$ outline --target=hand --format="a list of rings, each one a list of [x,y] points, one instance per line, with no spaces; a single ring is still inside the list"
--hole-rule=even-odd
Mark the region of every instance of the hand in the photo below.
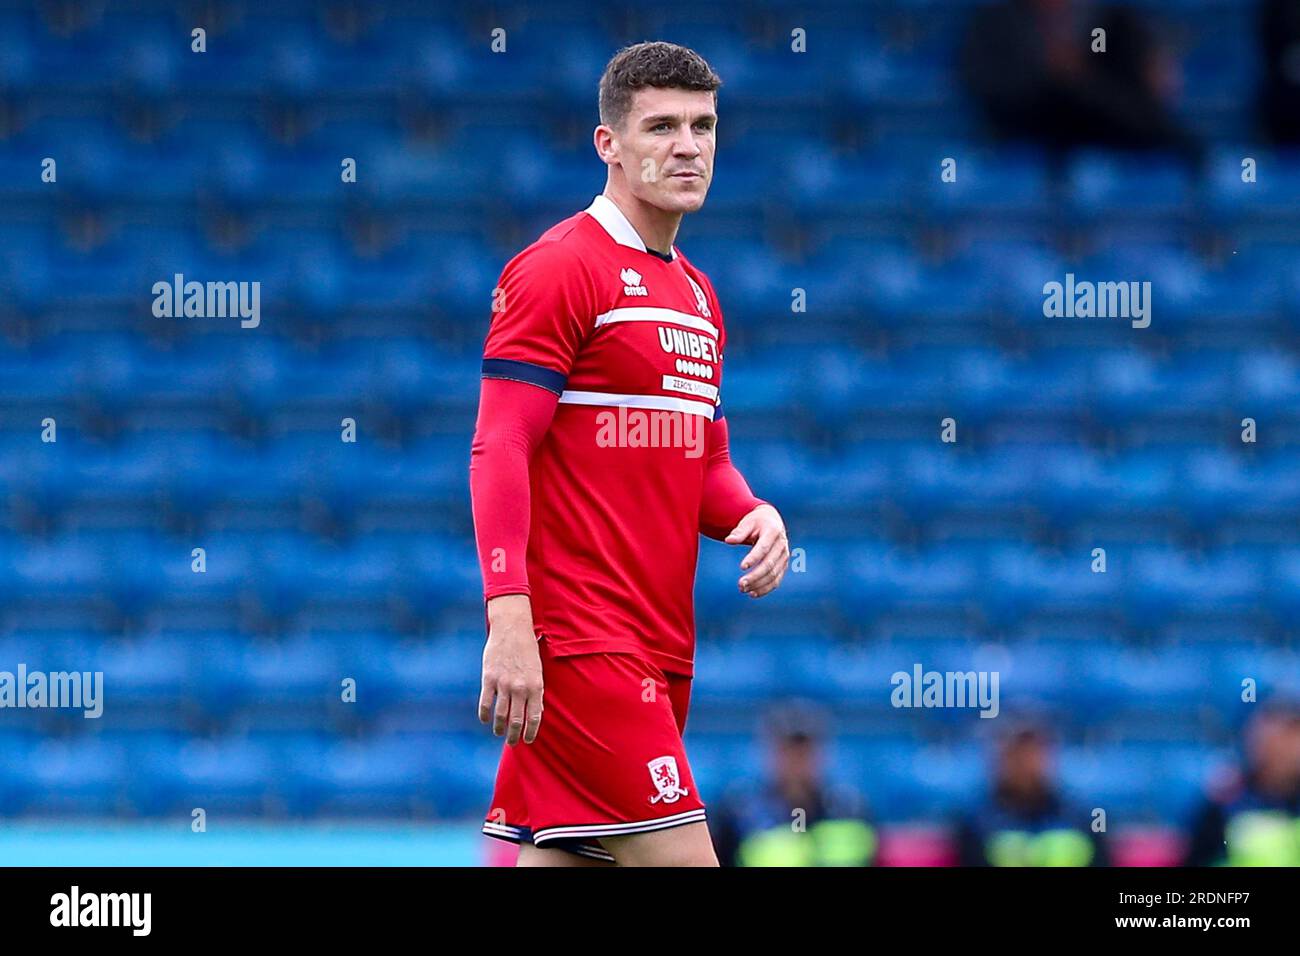
[[[506,735],[506,742],[513,746],[522,738],[526,744],[535,740],[542,717],[543,684],[540,657],[533,625],[530,600],[527,595],[514,594],[495,597],[488,602],[489,634],[484,650],[481,692],[478,709],[479,720],[485,724],[491,720],[494,736]]]
[[[789,552],[788,538],[782,518],[773,505],[761,504],[745,515],[724,540],[729,544],[754,544],[739,566],[747,573],[738,581],[741,592],[755,598],[763,596],[778,587],[788,566]]]

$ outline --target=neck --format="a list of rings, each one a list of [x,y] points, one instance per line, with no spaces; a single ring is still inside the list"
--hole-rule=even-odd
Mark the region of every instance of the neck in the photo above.
[[[603,194],[616,205],[632,225],[647,248],[669,255],[681,222],[682,214],[662,210],[636,197],[625,185],[620,187],[611,175]]]

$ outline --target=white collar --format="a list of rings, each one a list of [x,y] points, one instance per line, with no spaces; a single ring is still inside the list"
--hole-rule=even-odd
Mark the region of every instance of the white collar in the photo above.
[[[647,252],[647,247],[635,229],[619,207],[603,193],[596,196],[586,210],[618,244]],[[670,251],[672,259],[676,259],[678,254],[674,245]]]

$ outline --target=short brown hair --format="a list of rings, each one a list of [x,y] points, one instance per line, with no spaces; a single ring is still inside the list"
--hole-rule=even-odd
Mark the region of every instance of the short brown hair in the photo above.
[[[651,41],[632,45],[619,50],[607,64],[599,85],[599,114],[602,123],[616,129],[621,127],[630,111],[634,93],[647,87],[680,89],[715,92],[723,83],[701,56],[689,48],[662,41]]]

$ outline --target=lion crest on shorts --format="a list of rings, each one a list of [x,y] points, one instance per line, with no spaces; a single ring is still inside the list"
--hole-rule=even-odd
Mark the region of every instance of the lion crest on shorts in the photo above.
[[[669,755],[656,758],[647,763],[652,780],[659,794],[650,798],[652,804],[662,801],[666,803],[676,802],[681,796],[688,795],[688,790],[680,786],[680,778],[675,757]]]

